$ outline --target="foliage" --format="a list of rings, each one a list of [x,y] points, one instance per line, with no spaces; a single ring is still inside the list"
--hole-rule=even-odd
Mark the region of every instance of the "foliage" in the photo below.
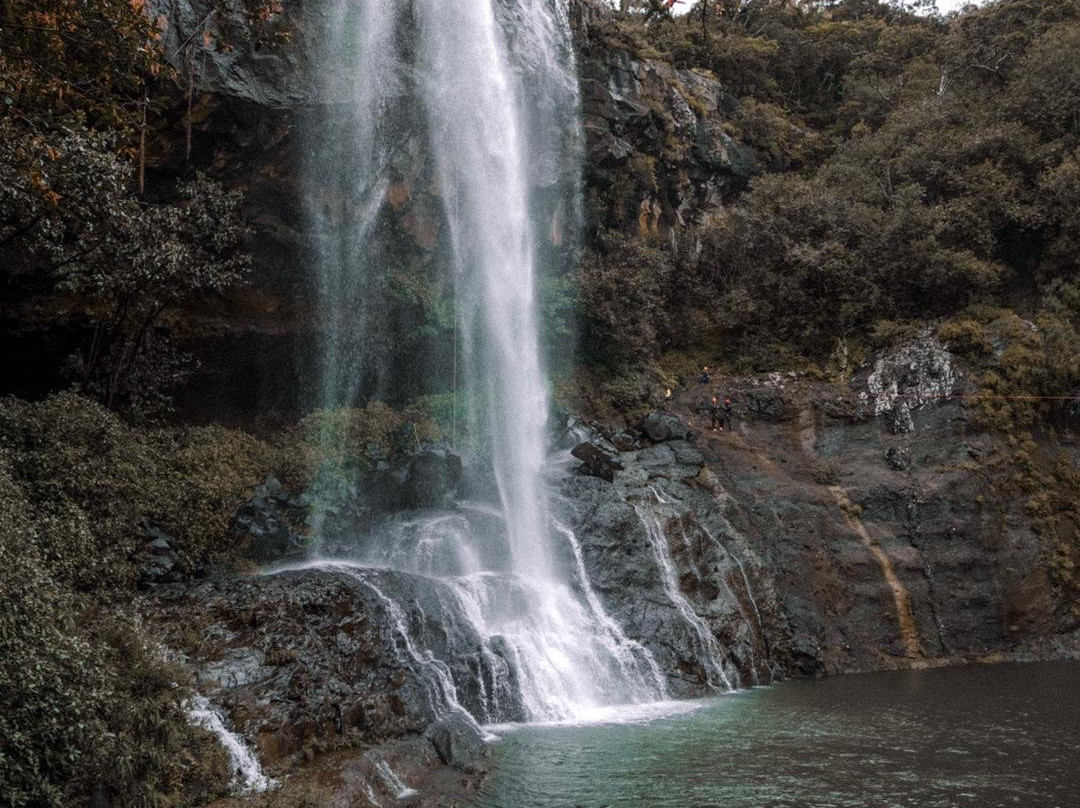
[[[441,434],[436,422],[421,407],[409,412],[398,412],[381,401],[373,401],[360,408],[321,409],[313,412],[302,419],[298,427],[303,441],[315,448],[320,460],[337,468],[344,468],[358,464],[363,467],[372,467],[382,460],[389,460],[420,447],[422,441],[434,439]],[[427,401],[431,405],[436,401],[430,397]]]
[[[79,590],[122,593],[131,591],[139,571],[136,553],[142,549],[147,524],[155,525],[176,539],[177,546],[193,567],[229,550],[226,528],[235,509],[276,466],[283,452],[242,433],[219,428],[141,429],[128,425],[93,401],[71,394],[60,394],[36,404],[13,399],[0,400],[0,449],[12,474],[32,504],[30,516],[42,529],[36,540],[41,557],[55,580]]]
[[[582,296],[596,362],[646,365],[669,349],[726,358],[736,368],[766,370],[792,364],[824,363],[842,347],[852,356],[900,334],[882,324],[948,321],[941,336],[989,366],[984,388],[997,394],[1066,395],[1078,384],[1072,353],[1077,343],[1076,255],[1080,254],[1080,73],[1075,55],[1080,47],[1079,0],[1000,0],[946,19],[910,13],[898,4],[865,0],[809,3],[757,0],[701,3],[679,18],[625,18],[624,27],[640,33],[678,67],[708,71],[740,100],[725,128],[755,148],[767,169],[742,197],[680,238],[697,241],[694,260],[686,260],[650,232],[640,235],[630,212],[650,184],[640,165],[629,165],[609,188],[592,189],[596,219],[623,229],[619,237],[600,231],[584,271]],[[1052,408],[988,406],[981,417],[1008,428],[1053,416]],[[1034,328],[997,337],[973,313],[998,309],[1000,323],[1026,321]],[[660,154],[640,156],[655,176],[668,170]],[[987,340],[1009,342],[998,351]],[[663,323],[681,324],[663,335]],[[683,288],[670,295],[673,280]]]
[[[187,689],[175,686],[182,673],[161,660],[134,619],[120,612],[105,613],[71,592],[49,573],[49,535],[55,525],[35,517],[31,494],[15,480],[6,450],[0,453],[0,568],[4,577],[0,592],[0,806],[73,806],[102,804],[120,806],[193,805],[202,802],[227,782],[228,772],[224,752],[205,731],[189,726],[182,701]]]
[[[162,71],[159,25],[145,13],[141,0],[9,0],[0,7],[0,95],[6,115],[26,121],[80,120],[106,129],[133,125],[146,95],[145,84]]]
[[[701,306],[710,300],[706,290],[693,284],[693,248],[689,245],[676,245],[674,250],[613,231],[602,231],[595,240],[593,249],[586,257],[581,270],[581,295],[586,314],[586,349],[613,366],[623,366],[652,357],[669,346],[678,344],[696,331],[700,333],[710,326]]]
[[[151,17],[145,0],[45,0],[41,2],[10,1],[0,6],[0,248],[4,256],[0,274],[10,299],[29,309],[46,301],[56,318],[88,331],[85,349],[70,360],[67,375],[85,392],[136,417],[156,416],[167,404],[168,386],[184,380],[189,362],[170,342],[159,325],[166,310],[218,292],[240,280],[248,268],[242,245],[248,234],[240,213],[240,196],[201,176],[191,177],[152,205],[141,195],[149,114],[170,100],[162,41],[165,19]],[[255,18],[273,17],[276,2],[245,0],[244,9]]]
[[[73,296],[93,322],[93,338],[68,370],[82,388],[107,404],[139,415],[154,414],[143,391],[157,391],[182,362],[155,331],[163,312],[199,296],[217,293],[243,279],[250,262],[242,247],[248,232],[240,213],[240,196],[201,176],[179,186],[175,203],[146,205],[130,192],[134,167],[113,151],[115,137],[76,126],[44,135],[15,121],[0,119],[0,245],[8,259],[5,274],[10,285]],[[154,366],[147,368],[147,346],[157,348],[149,357]]]

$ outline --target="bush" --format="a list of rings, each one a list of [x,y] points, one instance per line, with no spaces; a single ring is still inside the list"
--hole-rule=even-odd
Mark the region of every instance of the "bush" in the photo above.
[[[237,431],[214,428],[151,430],[132,427],[94,401],[70,393],[53,396],[38,404],[8,398],[0,401],[0,445],[13,475],[28,498],[31,519],[40,527],[39,550],[52,576],[83,591],[130,590],[139,571],[133,557],[144,545],[146,526],[153,524],[173,536],[179,548],[193,564],[230,551],[226,538],[231,517],[253,487],[267,478],[284,452]]]
[[[163,662],[132,618],[102,611],[70,591],[50,575],[48,559],[39,547],[52,527],[37,520],[26,492],[13,478],[7,451],[0,455],[0,610],[0,805],[10,808],[95,805],[125,806],[194,805],[218,792],[228,779],[227,757],[209,734],[188,724],[183,702],[188,689],[176,686],[182,672]],[[181,792],[180,783],[191,784],[187,792]]]

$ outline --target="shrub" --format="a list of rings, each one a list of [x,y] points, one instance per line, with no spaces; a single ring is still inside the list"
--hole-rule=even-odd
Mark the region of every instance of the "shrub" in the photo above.
[[[50,576],[48,559],[39,546],[51,525],[36,520],[27,493],[14,479],[7,451],[0,455],[0,569],[4,578],[0,591],[0,805],[11,808],[95,805],[125,806],[192,805],[205,800],[227,782],[228,772],[224,753],[209,734],[188,724],[183,704],[187,688],[176,686],[182,672],[163,662],[133,618],[101,611]],[[181,782],[193,784],[187,793],[180,792]]]
[[[240,432],[216,427],[160,430],[139,429],[123,423],[116,415],[89,399],[66,392],[36,404],[13,399],[0,400],[0,447],[5,453],[11,471],[31,502],[31,517],[40,528],[39,549],[52,576],[81,590],[129,590],[139,572],[132,556],[144,546],[146,525],[153,524],[169,533],[192,562],[198,563],[231,550],[225,542],[231,517],[253,487],[263,481],[286,452]]]

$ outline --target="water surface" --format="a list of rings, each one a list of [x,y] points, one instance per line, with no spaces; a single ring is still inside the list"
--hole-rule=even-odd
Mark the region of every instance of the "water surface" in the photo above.
[[[720,697],[660,718],[641,710],[614,723],[616,716],[602,714],[591,724],[504,728],[494,748],[499,770],[473,808],[600,808],[604,806],[639,806],[643,808],[848,808],[930,808],[1016,806],[1027,808],[1072,808],[1080,803],[1080,663],[1043,663],[880,673],[783,684]]]

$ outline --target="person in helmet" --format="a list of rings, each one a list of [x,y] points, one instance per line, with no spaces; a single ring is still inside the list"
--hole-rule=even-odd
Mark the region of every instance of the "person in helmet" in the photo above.
[[[709,405],[709,411],[712,431],[716,431],[719,424],[722,429],[722,407],[719,402],[718,398],[714,396]]]

